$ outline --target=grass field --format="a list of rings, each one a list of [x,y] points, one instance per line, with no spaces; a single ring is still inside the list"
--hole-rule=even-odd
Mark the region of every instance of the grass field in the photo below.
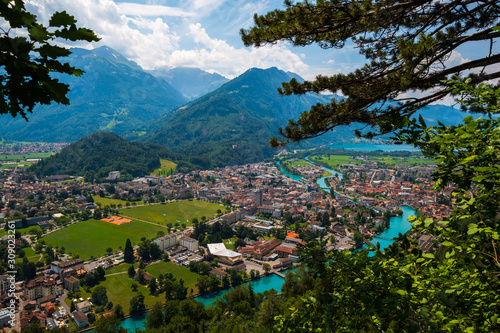
[[[0,161],[7,161],[31,159],[41,158],[45,158],[49,157],[54,153],[49,152],[47,153],[38,153],[24,154],[22,155],[18,154],[6,155],[0,156]]]
[[[172,262],[164,262],[162,261],[146,266],[145,270],[150,274],[157,278],[161,274],[165,275],[167,273],[171,273],[179,280],[181,277],[184,281],[184,285],[188,287],[188,293],[191,288],[195,289],[195,285],[199,276],[198,274],[192,272],[187,268],[176,264]]]
[[[434,162],[429,159],[425,158],[413,157],[395,157],[387,156],[383,157],[367,156],[365,160],[352,159],[349,155],[331,155],[329,156],[314,156],[310,157],[311,160],[324,163],[328,165],[332,168],[336,167],[339,165],[353,163],[351,164],[359,165],[363,164],[369,161],[373,162],[374,161],[385,164],[390,165],[402,165],[425,164],[429,164]]]
[[[168,160],[160,159],[161,167],[157,169],[156,169],[149,175],[155,175],[160,174],[164,176],[167,176],[171,174],[171,170],[174,171],[176,170],[177,164],[173,162]]]
[[[23,228],[16,228],[16,231],[20,232],[22,235],[26,235],[30,234],[30,230],[34,228],[34,229],[42,231],[42,229],[38,226],[29,226],[31,227]],[[0,238],[7,234],[7,232],[4,228],[0,228]]]
[[[131,287],[135,280],[131,278],[126,273],[112,276],[106,276],[106,280],[100,282],[100,285],[105,287],[107,291],[108,300],[112,301],[114,305],[121,304],[126,315],[129,313],[130,307],[130,301],[136,294]],[[146,287],[138,284],[138,292],[141,292],[145,297],[145,304],[147,308],[151,308],[156,302],[165,303],[165,297],[164,293],[157,296],[150,295],[149,289]]]
[[[162,204],[158,204],[124,208],[119,211],[121,215],[133,218],[141,219],[152,222],[164,225],[168,223],[175,224],[178,220],[181,223],[188,221],[185,225],[190,226],[193,218],[198,218],[200,221],[202,216],[205,216],[208,220],[216,215],[218,209],[224,210],[224,206],[218,205],[196,200],[185,200]]]
[[[0,167],[0,169],[13,169],[19,165],[17,164],[1,164]]]
[[[67,253],[79,254],[81,259],[88,260],[91,256],[96,257],[104,255],[107,248],[111,247],[115,252],[120,246],[124,248],[127,237],[133,244],[140,242],[141,237],[151,238],[155,236],[159,230],[166,232],[165,228],[138,221],[134,221],[120,225],[116,225],[101,221],[91,219],[87,221],[77,223],[56,231],[47,235],[43,238],[47,244],[51,244],[54,246],[64,246]]]
[[[98,204],[99,202],[101,205],[101,207],[109,206],[112,204],[114,204],[118,206],[120,203],[124,208],[126,205],[127,201],[116,199],[112,199],[104,197],[96,196],[92,196],[94,203]],[[142,201],[139,202],[142,203]]]

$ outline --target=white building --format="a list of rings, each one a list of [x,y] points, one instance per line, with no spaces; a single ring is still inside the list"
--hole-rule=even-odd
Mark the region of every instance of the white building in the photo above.
[[[188,237],[181,237],[179,240],[179,244],[182,246],[186,247],[189,251],[195,252],[198,251],[199,246],[198,241],[192,238]]]

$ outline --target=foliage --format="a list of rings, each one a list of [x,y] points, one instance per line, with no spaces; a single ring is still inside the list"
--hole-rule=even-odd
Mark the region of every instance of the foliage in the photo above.
[[[141,313],[145,311],[146,309],[144,302],[144,296],[140,293],[137,294],[137,295],[133,297],[130,301],[130,315],[133,315]]]
[[[1,50],[0,55],[0,66],[3,70],[0,79],[0,92],[3,97],[0,103],[0,114],[9,114],[13,117],[20,115],[27,120],[27,112],[31,112],[36,104],[49,104],[53,101],[58,103],[69,104],[67,96],[68,86],[53,77],[52,72],[80,76],[84,72],[66,63],[61,63],[58,58],[67,56],[71,53],[68,49],[52,44],[56,38],[71,41],[98,41],[99,39],[91,30],[84,28],[77,28],[75,18],[64,11],[53,13],[46,27],[36,21],[36,16],[26,11],[23,0],[18,0],[13,2],[5,1],[0,2],[0,14],[7,26],[0,35]]]
[[[296,117],[303,110],[308,108],[317,103],[324,103],[329,100],[321,95],[283,98],[276,94],[276,90],[283,81],[291,79],[294,75],[281,71],[276,68],[262,69],[253,68],[216,90],[188,104],[182,112],[178,112],[164,118],[159,129],[150,135],[144,136],[144,140],[164,145],[179,153],[188,152],[192,156],[178,165],[178,170],[187,167],[195,167],[203,169],[209,169],[213,167],[261,161],[271,157],[274,153],[267,143],[269,137],[290,117]]]
[[[130,239],[127,238],[124,250],[124,261],[127,263],[132,263],[135,261],[134,258],[134,251],[132,247]]]
[[[284,95],[327,92],[332,93],[340,92],[347,98],[324,105],[318,104],[302,114],[298,121],[290,120],[288,127],[279,131],[285,138],[284,143],[273,137],[271,144],[275,146],[289,142],[296,142],[323,134],[338,126],[360,123],[373,127],[371,132],[356,134],[371,137],[378,133],[388,133],[405,126],[405,120],[419,109],[452,93],[445,79],[454,74],[471,71],[478,74],[469,74],[475,84],[500,77],[500,72],[486,66],[500,62],[500,55],[478,51],[477,58],[465,60],[456,65],[447,61],[458,48],[480,41],[494,43],[500,34],[494,27],[499,23],[500,6],[497,1],[465,1],[453,0],[444,2],[431,0],[404,2],[394,0],[384,1],[310,1],[296,2],[285,0],[285,10],[276,10],[261,16],[255,15],[253,28],[240,31],[245,44],[258,46],[276,43],[281,40],[291,41],[295,46],[303,46],[315,43],[324,48],[341,48],[352,45],[367,59],[365,66],[348,74],[337,74],[329,77],[320,75],[313,81],[300,82],[294,79],[283,85],[279,92]],[[405,93],[419,91],[418,97],[406,98]]]
[[[98,305],[106,305],[108,302],[107,291],[105,287],[101,286],[96,286],[98,287],[95,287],[92,293],[92,303]]]
[[[120,176],[119,180],[129,180],[135,177],[144,176],[160,166],[160,158],[175,158],[178,156],[166,148],[150,144],[131,143],[115,134],[107,132],[96,132],[77,141],[71,144],[58,153],[31,166],[29,171],[36,173],[39,177],[44,176],[60,174],[66,174],[84,176],[87,181],[92,182],[95,180],[103,180],[108,176],[110,171],[120,171]]]

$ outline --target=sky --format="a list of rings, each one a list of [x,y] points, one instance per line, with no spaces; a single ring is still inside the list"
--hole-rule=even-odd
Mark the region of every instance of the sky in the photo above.
[[[65,10],[77,19],[78,25],[92,29],[102,39],[96,43],[67,44],[68,47],[96,48],[105,45],[114,49],[147,70],[163,67],[194,67],[210,72],[215,72],[231,79],[253,67],[266,68],[275,66],[282,70],[296,73],[308,80],[314,79],[318,74],[329,75],[337,73],[348,73],[364,65],[365,59],[349,44],[341,49],[322,49],[317,46],[293,47],[288,43],[283,42],[258,48],[244,46],[239,34],[241,28],[252,28],[254,14],[264,14],[275,9],[284,9],[283,0],[24,0],[28,10],[37,15],[38,20],[46,24],[53,12]],[[489,44],[468,46],[452,52],[446,64],[455,65],[486,55],[489,50]],[[420,92],[411,92],[399,97],[418,96]],[[450,105],[455,103],[451,99],[437,102]],[[495,53],[499,52],[500,45],[494,44]]]
[[[264,14],[274,9],[283,9],[283,2],[279,0],[130,0],[25,0],[27,9],[36,15],[41,22],[47,22],[53,12],[65,10],[76,18],[79,26],[83,26],[94,30],[101,39],[98,43],[86,44],[69,44],[65,46],[93,48],[105,45],[116,50],[145,69],[152,69],[160,67],[195,67],[211,72],[216,72],[231,79],[254,67],[264,68],[275,67],[296,73],[307,79],[312,79],[319,74],[330,74],[349,71],[362,65],[363,58],[356,56],[352,49],[336,50],[323,50],[316,46],[295,47],[283,42],[276,45],[257,48],[244,46],[239,34],[241,28],[249,28],[253,25],[253,13]]]

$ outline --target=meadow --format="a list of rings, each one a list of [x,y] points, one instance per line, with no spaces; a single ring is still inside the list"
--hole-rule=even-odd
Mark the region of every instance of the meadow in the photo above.
[[[192,225],[192,219],[196,217],[199,221],[203,215],[208,219],[216,216],[218,210],[224,211],[224,206],[196,200],[184,200],[160,204],[148,205],[133,207],[122,208],[119,211],[122,216],[144,220],[163,225],[170,223],[175,224],[178,220],[181,225],[184,221],[188,227]]]
[[[120,225],[116,225],[98,220],[90,219],[90,220],[77,223],[51,233],[43,237],[46,243],[61,247],[64,246],[66,253],[79,254],[80,258],[84,260],[88,260],[92,257],[98,257],[106,254],[106,249],[111,248],[115,251],[120,247],[124,248],[127,237],[134,244],[138,244],[143,236],[150,239],[155,237],[158,231],[167,232],[166,228],[149,224],[139,221],[134,221]]]
[[[168,176],[172,173],[171,172],[175,171],[177,164],[171,161],[163,159],[160,159],[161,167],[157,169],[156,169],[150,174],[151,176],[156,175]]]
[[[348,164],[361,165],[368,162],[376,162],[388,165],[401,165],[430,164],[434,162],[427,158],[409,156],[411,157],[399,157],[385,156],[381,157],[375,156],[366,156],[364,160],[354,159],[347,155],[333,155],[325,156],[319,155],[321,156],[314,156],[308,157],[313,161],[322,163],[327,164],[330,168],[334,168],[340,165],[344,164]]]
[[[169,261],[169,262],[162,262],[157,262],[147,266],[145,269],[148,273],[157,278],[161,274],[172,273],[174,277],[178,280],[181,278],[184,280],[184,285],[188,287],[188,294],[191,288],[195,290],[195,285],[199,276],[198,274],[192,272],[187,268]]]
[[[124,207],[126,206],[126,204],[128,201],[116,199],[112,199],[104,197],[93,195],[92,197],[94,201],[94,203],[101,206],[101,207],[110,206],[113,204],[117,206],[120,204]],[[138,202],[135,203],[137,204],[141,204],[144,202],[140,201]]]

